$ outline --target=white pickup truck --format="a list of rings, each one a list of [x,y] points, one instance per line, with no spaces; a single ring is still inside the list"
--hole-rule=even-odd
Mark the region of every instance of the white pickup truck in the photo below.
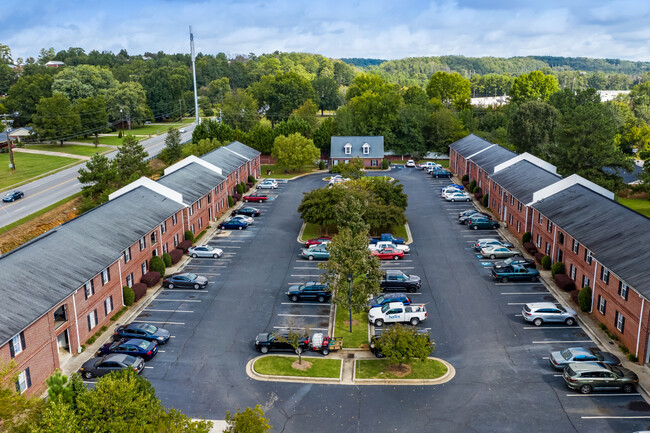
[[[405,254],[410,252],[410,247],[407,245],[402,245],[404,244],[397,245],[389,241],[379,241],[374,244],[370,244],[369,246],[369,250],[371,251],[378,250],[383,250],[384,248],[391,247],[398,250],[402,250]]]
[[[392,302],[379,307],[371,308],[368,314],[369,322],[380,328],[385,323],[409,323],[414,326],[418,325],[422,321],[426,319],[427,315],[426,309],[424,304],[419,304],[405,305],[401,302]]]
[[[440,165],[434,162],[430,161],[426,161],[424,162],[419,164],[418,167],[420,169],[428,169],[434,167],[440,166]]]

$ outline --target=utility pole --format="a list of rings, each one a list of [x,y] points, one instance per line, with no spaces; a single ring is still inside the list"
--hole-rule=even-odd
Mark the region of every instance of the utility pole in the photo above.
[[[195,108],[195,122],[197,126],[200,120],[199,117],[198,101],[196,79],[195,55],[194,40],[191,26],[189,26],[190,39],[191,55],[192,66],[193,74],[194,100]]]
[[[3,122],[5,127],[5,131],[7,138],[7,143],[10,162],[10,170],[13,171],[16,169],[13,154],[12,145],[11,140],[7,126],[7,114],[3,114],[4,118]]]
[[[182,111],[182,99],[179,98],[179,115],[180,119],[179,122],[182,123],[183,112]]]

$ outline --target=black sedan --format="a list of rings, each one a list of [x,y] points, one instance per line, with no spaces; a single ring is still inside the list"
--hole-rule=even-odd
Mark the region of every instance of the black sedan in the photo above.
[[[3,198],[3,202],[12,202],[19,199],[24,197],[24,193],[20,191],[17,190],[6,193]]]
[[[141,357],[146,361],[151,359],[158,353],[158,346],[155,341],[140,339],[124,339],[105,344],[101,346],[96,356],[101,356],[113,353],[118,353]]]
[[[98,358],[93,358],[85,362],[80,369],[79,372],[85,379],[90,379],[94,377],[101,377],[114,371],[119,371],[127,368],[131,368],[138,373],[140,373],[144,367],[144,362],[143,358],[122,354],[111,354]]]
[[[279,333],[271,332],[269,333],[262,333],[258,335],[255,341],[255,346],[257,350],[264,354],[270,351],[293,351],[296,353],[300,353],[306,350],[309,346],[309,340],[308,336],[302,337],[299,346],[296,350],[288,340],[289,336],[287,333]]]
[[[177,287],[178,288],[189,288],[198,289],[207,287],[208,283],[208,279],[205,277],[197,275],[193,273],[178,273],[180,274],[175,274],[168,277],[163,280],[163,286],[170,289]]]
[[[525,268],[536,269],[536,262],[532,259],[526,259],[521,256],[513,256],[503,261],[495,262],[493,266],[495,269],[499,269],[512,266],[513,265],[519,265],[525,267]]]
[[[114,332],[113,339],[116,340],[133,338],[146,340],[155,341],[159,344],[166,344],[170,338],[170,334],[168,330],[154,326],[155,325],[144,323],[133,323],[129,324],[117,326]]]
[[[257,217],[261,215],[261,213],[259,209],[252,207],[244,207],[242,208],[234,211],[232,215],[244,215],[252,217]]]
[[[316,300],[319,302],[323,303],[330,299],[332,295],[332,293],[327,284],[322,284],[316,281],[312,281],[299,285],[291,286],[287,292],[289,299],[293,302],[297,302],[301,300]]]

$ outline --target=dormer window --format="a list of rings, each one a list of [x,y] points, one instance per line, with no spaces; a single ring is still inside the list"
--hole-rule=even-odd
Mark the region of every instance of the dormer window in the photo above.
[[[368,155],[370,150],[370,147],[368,143],[364,143],[362,147],[363,153],[363,154]]]
[[[346,143],[348,144],[345,144],[344,149],[346,155],[350,155],[352,150],[352,147],[350,143]]]

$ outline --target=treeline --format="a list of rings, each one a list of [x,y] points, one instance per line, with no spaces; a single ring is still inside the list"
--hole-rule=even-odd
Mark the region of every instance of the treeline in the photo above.
[[[363,68],[368,66],[379,65],[387,61],[382,59],[362,58],[341,58],[340,60],[346,63],[359,67]]]

